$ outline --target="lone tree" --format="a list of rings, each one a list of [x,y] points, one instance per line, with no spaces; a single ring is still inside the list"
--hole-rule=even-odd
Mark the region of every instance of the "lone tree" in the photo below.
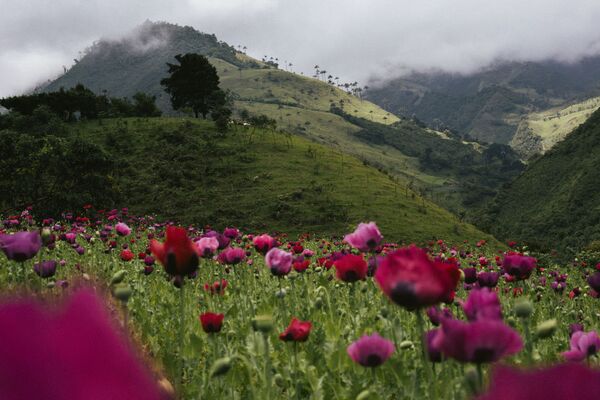
[[[167,63],[170,76],[161,80],[161,85],[165,87],[165,91],[170,95],[173,109],[178,110],[185,107],[190,107],[193,111],[196,119],[200,113],[205,119],[209,112],[221,106],[220,99],[224,98],[223,93],[219,87],[219,79],[215,67],[211,65],[207,58],[202,55],[191,53],[183,55],[176,55],[175,58],[180,65]]]

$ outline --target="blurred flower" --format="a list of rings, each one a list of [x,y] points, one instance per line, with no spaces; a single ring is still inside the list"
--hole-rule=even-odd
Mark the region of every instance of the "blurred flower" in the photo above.
[[[218,249],[225,249],[230,243],[230,239],[226,236],[220,233],[213,230],[210,230],[203,235],[204,238],[213,238],[217,240],[218,244]]]
[[[442,350],[443,354],[460,362],[485,363],[495,362],[505,356],[512,355],[520,351],[523,347],[523,343],[518,333],[506,325],[502,321],[486,319],[467,323],[459,320],[446,319],[441,322],[441,331],[434,339],[434,344]]]
[[[375,222],[370,222],[368,223],[360,223],[354,232],[345,236],[344,241],[353,247],[363,252],[374,251],[379,245],[383,238]]]
[[[209,312],[207,312],[200,315],[200,321],[204,332],[209,333],[217,333],[221,331],[224,317],[224,314],[220,314]]]
[[[42,245],[41,236],[37,231],[33,231],[29,232],[19,232],[12,234],[0,234],[0,248],[5,254],[8,259],[19,262],[23,262],[32,258],[38,253]]]
[[[472,321],[486,319],[501,320],[502,316],[501,305],[497,293],[487,288],[481,288],[470,292],[467,299],[462,306],[466,316],[469,321]]]
[[[572,323],[574,324],[570,324],[568,329],[569,331],[569,337],[570,337],[576,332],[580,331],[584,331],[584,327],[582,324],[576,323]]]
[[[477,280],[477,271],[475,268],[471,267],[469,268],[464,268],[463,270],[465,283],[470,284],[475,283]]]
[[[310,264],[310,260],[306,259],[302,256],[300,256],[293,260],[292,266],[295,271],[301,273],[305,271],[307,271],[306,270]]]
[[[127,224],[121,222],[117,224],[116,223],[115,229],[118,235],[123,236],[127,236],[131,233],[131,229],[130,228]]]
[[[37,302],[25,300],[0,306],[0,325],[11,329],[0,329],[0,352],[2,359],[0,366],[0,399],[63,399],[82,400],[86,399],[139,400],[160,399],[159,392],[150,374],[132,352],[124,338],[115,329],[104,307],[90,290],[81,290],[72,296],[62,311],[58,313],[45,311]]]
[[[219,247],[219,241],[214,237],[204,237],[195,242],[197,248],[200,256],[204,258],[209,258],[213,256]]]
[[[40,263],[35,263],[33,268],[36,274],[42,278],[46,278],[54,276],[56,271],[57,263],[57,262],[53,260],[48,260],[50,261],[43,261]]]
[[[199,261],[194,243],[188,238],[186,230],[180,227],[169,226],[166,230],[166,239],[163,244],[153,239],[150,243],[150,249],[155,258],[159,260],[169,275],[174,276],[186,276],[196,271]]]
[[[512,276],[517,280],[525,280],[529,277],[536,266],[536,259],[532,257],[524,256],[514,254],[505,256],[502,265],[503,268],[506,273]]]
[[[425,343],[427,354],[427,358],[432,362],[442,362],[442,354],[441,350],[439,346],[439,341],[435,339],[439,333],[440,335],[440,329],[433,329],[425,332]]]
[[[239,263],[244,260],[246,256],[244,250],[240,248],[233,248],[229,247],[221,252],[217,257],[217,259],[220,263],[225,264],[234,265]]]
[[[273,275],[278,276],[282,276],[286,275],[291,271],[292,259],[293,257],[291,253],[285,251],[275,247],[268,251],[265,257],[265,262],[267,266],[270,270]]]
[[[569,399],[586,400],[596,400],[600,391],[600,371],[594,370],[579,364],[568,363],[549,367],[551,368],[523,371],[506,367],[498,367],[494,370],[488,392],[479,397],[478,400],[565,400]]]
[[[600,270],[587,278],[587,281],[590,286],[594,291],[599,292],[600,292]]]
[[[135,256],[133,252],[129,249],[125,249],[121,251],[120,256],[121,260],[128,262],[132,260]]]
[[[562,356],[568,361],[577,362],[582,361],[600,351],[600,338],[595,331],[586,332],[580,331],[575,331],[570,338],[570,350],[562,353]]]
[[[334,263],[336,271],[336,277],[340,280],[346,282],[354,282],[365,279],[367,273],[368,267],[367,263],[362,256],[352,254],[348,254],[337,260]]]
[[[347,347],[347,352],[348,354],[354,362],[366,367],[377,367],[381,365],[392,355],[395,350],[393,342],[382,337],[377,333],[370,335],[365,335]]]
[[[214,294],[223,295],[227,286],[228,286],[228,281],[224,279],[220,280],[222,281],[215,281],[212,285],[208,283],[204,283],[204,290],[210,294]]]
[[[237,238],[239,235],[239,230],[235,228],[231,227],[228,227],[224,229],[223,235],[228,238],[232,240]]]
[[[498,272],[480,272],[477,277],[477,281],[479,285],[479,286],[484,287],[493,288],[497,286],[500,275]]]
[[[264,255],[271,249],[278,245],[277,240],[267,234],[261,235],[253,238],[253,244],[256,250],[260,253]]]
[[[288,341],[303,342],[307,340],[310,333],[312,327],[312,323],[308,321],[301,321],[296,318],[293,318],[290,324],[283,333],[279,334],[279,339],[284,341]]]
[[[452,318],[453,316],[452,312],[449,308],[445,307],[446,308],[441,309],[437,306],[434,306],[427,308],[426,313],[431,322],[434,326],[438,326],[443,318]]]
[[[375,279],[382,290],[391,300],[409,310],[430,306],[447,300],[452,297],[460,276],[460,272],[455,264],[431,261],[424,250],[413,246],[396,250],[385,257],[381,262],[375,274]]]

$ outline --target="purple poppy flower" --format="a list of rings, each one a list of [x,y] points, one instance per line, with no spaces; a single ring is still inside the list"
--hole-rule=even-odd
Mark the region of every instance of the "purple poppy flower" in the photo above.
[[[462,321],[448,319],[442,321],[441,332],[434,339],[434,345],[439,347],[445,356],[452,358],[460,362],[483,363],[495,362],[505,356],[512,355],[519,352],[523,346],[522,339],[516,331],[506,325],[502,321],[487,319],[467,323]]]
[[[447,318],[453,318],[452,312],[449,308],[445,307],[441,309],[437,306],[433,306],[426,309],[426,313],[429,319],[434,326],[439,326],[442,319]]]
[[[363,252],[374,251],[381,242],[383,238],[375,222],[370,222],[368,223],[360,223],[354,232],[345,236],[344,241],[353,247]]]
[[[425,332],[425,342],[427,354],[427,358],[432,362],[441,362],[443,359],[441,349],[439,346],[439,341],[435,339],[440,332],[440,329],[433,329]]]
[[[477,277],[477,279],[479,286],[484,287],[493,288],[497,286],[500,275],[498,272],[480,272]]]
[[[471,268],[467,268],[463,269],[464,278],[464,282],[468,284],[472,284],[476,282],[477,280],[477,272],[476,268],[470,267]]]
[[[595,331],[586,332],[580,331],[575,331],[571,337],[570,342],[570,350],[562,353],[562,355],[567,361],[578,362],[582,361],[600,351],[600,338]]]
[[[584,331],[584,327],[582,324],[576,323],[572,323],[574,324],[570,324],[568,330],[569,328],[569,337],[570,337],[576,332],[580,331]]]
[[[591,288],[596,292],[600,293],[600,270],[593,275],[588,277],[587,281]]]
[[[370,335],[365,335],[347,347],[347,352],[352,360],[362,366],[374,368],[381,365],[392,355],[395,350],[393,342],[382,337],[377,333]]]
[[[41,235],[35,231],[30,232],[18,232],[14,234],[4,234],[0,235],[0,248],[5,254],[8,259],[19,262],[23,262],[32,258],[38,253],[42,245]]]
[[[0,377],[0,399],[112,399],[116,400],[149,399],[160,399],[160,394],[152,377],[132,351],[126,341],[115,329],[104,307],[90,290],[81,290],[73,296],[60,313],[49,313],[35,301],[20,301],[0,306],[0,326],[10,326],[11,329],[0,329]]]
[[[566,287],[566,283],[565,282],[561,282],[555,281],[551,283],[551,288],[557,293],[562,293]]]
[[[512,276],[517,280],[523,280],[528,279],[534,269],[535,269],[537,260],[532,257],[517,255],[506,255],[502,263],[503,268],[506,273]]]
[[[213,238],[217,239],[218,243],[218,249],[222,250],[226,248],[230,243],[230,239],[227,237],[218,232],[212,230],[207,232],[202,236],[205,238]]]
[[[463,309],[468,320],[473,321],[486,319],[501,320],[502,318],[502,314],[500,301],[496,293],[487,288],[479,288],[481,289],[471,291],[466,301],[462,305]]]
[[[539,370],[522,371],[506,367],[497,367],[493,374],[488,392],[477,399],[479,400],[542,400],[561,399],[596,400],[600,391],[600,371],[588,368],[579,364],[568,363]]]
[[[267,253],[265,257],[265,261],[266,265],[270,268],[271,273],[276,276],[282,276],[286,275],[290,272],[292,264],[293,258],[292,254],[278,248],[271,248]]]
[[[50,261],[43,261],[40,263],[35,263],[33,268],[36,274],[42,278],[46,278],[54,276],[56,271],[57,263],[57,262],[53,260],[48,260]]]

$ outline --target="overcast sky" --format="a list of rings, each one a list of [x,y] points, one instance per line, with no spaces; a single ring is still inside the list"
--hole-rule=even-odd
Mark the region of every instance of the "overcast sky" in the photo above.
[[[600,53],[600,0],[594,0],[349,0],[4,0],[0,0],[0,96],[18,93],[58,74],[64,65],[70,66],[80,51],[99,38],[123,35],[147,19],[165,21],[192,26],[201,31],[214,34],[233,45],[241,44],[248,47],[248,53],[259,58],[266,54],[294,63],[294,69],[310,73],[315,64],[346,80],[358,80],[363,83],[374,77],[394,77],[408,70],[441,69],[454,72],[467,73],[499,60],[539,60],[553,58],[571,62],[585,56]]]

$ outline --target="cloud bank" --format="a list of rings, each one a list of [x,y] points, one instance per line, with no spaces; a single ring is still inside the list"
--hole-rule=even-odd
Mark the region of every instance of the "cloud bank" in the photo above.
[[[459,73],[469,73],[498,61],[537,61],[549,59],[571,62],[600,53],[600,30],[596,27],[600,18],[600,3],[596,0],[505,0],[501,2],[474,0],[431,0],[425,1],[355,0],[175,0],[167,2],[158,0],[3,0],[0,16],[0,97],[19,93],[61,73],[63,65],[70,66],[81,51],[100,38],[118,39],[147,19],[190,25],[203,32],[212,33],[231,44],[247,46],[249,54],[259,58],[266,54],[294,64],[294,70],[310,74],[315,64],[344,80],[358,80],[363,82],[371,78],[387,79],[411,71],[441,70]]]

